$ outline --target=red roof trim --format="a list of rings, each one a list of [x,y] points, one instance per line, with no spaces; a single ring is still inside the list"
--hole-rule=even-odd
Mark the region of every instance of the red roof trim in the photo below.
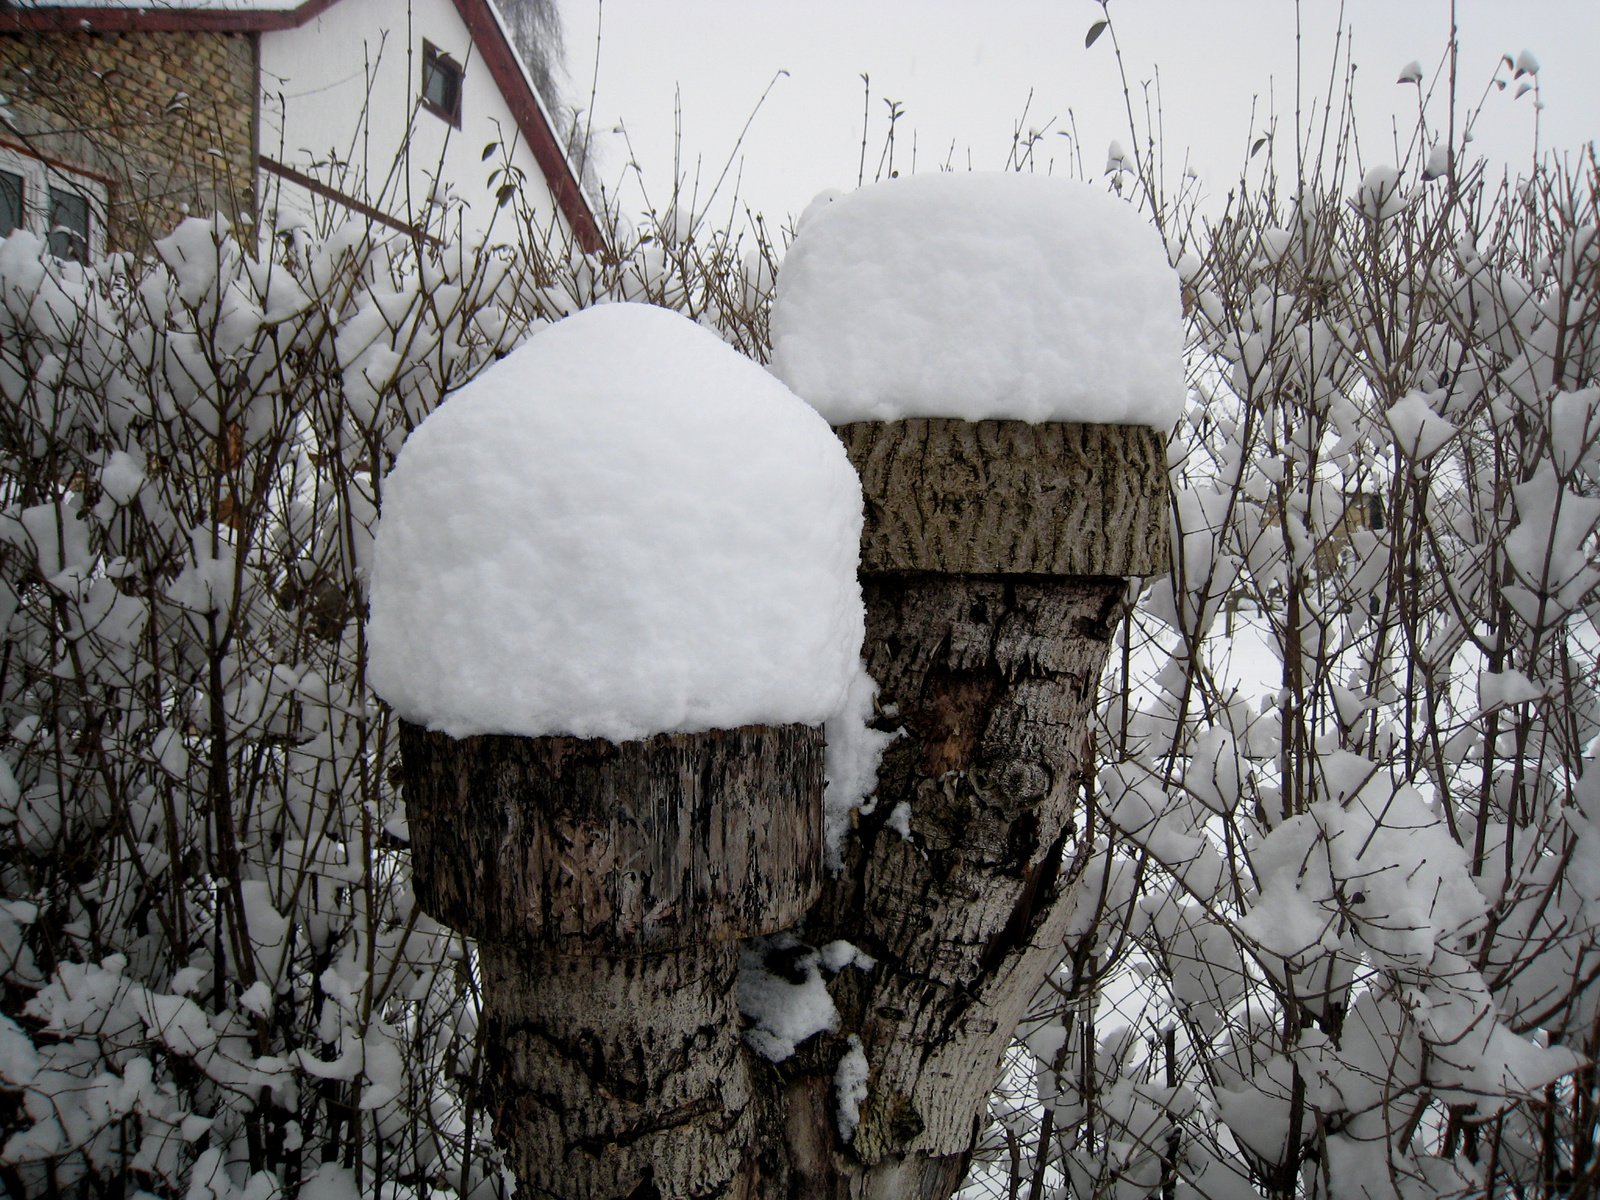
[[[109,189],[114,185],[114,181],[108,176],[76,164],[40,153],[37,147],[25,140],[15,140],[8,135],[0,135],[0,146],[41,163],[50,168],[70,174],[91,179]]]
[[[453,0],[474,44],[497,85],[534,156],[557,203],[582,248],[591,254],[604,250],[604,240],[594,216],[532,88],[520,60],[495,13],[489,9],[489,0]]]
[[[296,7],[277,10],[246,9],[238,10],[192,9],[153,6],[148,8],[118,7],[21,7],[6,5],[0,12],[0,32],[83,32],[106,33],[131,32],[267,32],[297,28],[327,9],[338,0],[307,0]]]
[[[452,0],[536,160],[550,190],[583,250],[594,254],[604,249],[604,240],[595,217],[497,15],[489,8],[489,0]],[[270,32],[298,28],[331,7],[338,0],[306,0],[296,8],[279,10],[226,10],[173,8],[0,6],[0,33],[53,32]]]

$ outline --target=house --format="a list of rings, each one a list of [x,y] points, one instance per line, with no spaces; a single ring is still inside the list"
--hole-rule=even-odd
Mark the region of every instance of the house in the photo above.
[[[110,249],[139,249],[187,214],[218,212],[243,225],[312,204],[312,198],[407,233],[430,201],[449,195],[467,228],[489,228],[508,179],[520,181],[525,202],[588,252],[603,247],[599,225],[493,0],[180,0],[176,3],[68,3],[0,5],[0,235],[22,225],[49,234],[58,256],[89,259]]]

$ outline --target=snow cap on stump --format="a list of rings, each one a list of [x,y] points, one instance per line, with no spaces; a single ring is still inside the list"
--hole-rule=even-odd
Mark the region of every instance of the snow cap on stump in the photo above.
[[[772,320],[773,372],[835,425],[916,417],[1133,424],[1170,427],[1185,401],[1179,283],[1157,231],[1129,203],[1081,182],[1034,175],[939,173],[876,183],[844,196],[825,192],[808,208],[777,278]]]
[[[370,603],[371,682],[403,718],[456,737],[493,733],[631,739],[756,724],[819,723],[840,707],[855,669],[863,636],[863,610],[856,570],[862,519],[861,489],[842,447],[823,420],[763,369],[681,315],[647,305],[611,304],[585,310],[541,332],[437,408],[408,439],[388,480],[374,550]]]

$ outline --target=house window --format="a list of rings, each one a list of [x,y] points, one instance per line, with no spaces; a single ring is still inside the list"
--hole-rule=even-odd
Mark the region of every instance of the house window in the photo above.
[[[26,215],[24,207],[24,179],[21,175],[0,169],[0,237],[7,236],[16,229],[26,225]]]
[[[61,259],[79,262],[88,262],[90,254],[90,210],[88,198],[79,192],[52,185],[50,191],[49,245],[51,254]]]
[[[92,262],[105,254],[108,193],[104,182],[70,167],[0,143],[0,239],[21,228],[45,238],[49,253],[57,259],[82,263]]]
[[[422,105],[458,129],[461,123],[461,99],[463,71],[459,63],[426,40],[423,44],[423,57],[421,99]]]

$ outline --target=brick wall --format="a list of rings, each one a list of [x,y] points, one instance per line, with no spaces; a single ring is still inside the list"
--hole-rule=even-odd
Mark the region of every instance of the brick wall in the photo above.
[[[254,34],[198,32],[72,33],[0,34],[0,90],[9,100],[0,140],[102,180],[110,195],[109,248],[140,250],[170,229],[182,215],[218,212],[248,223],[254,214],[257,47]]]

